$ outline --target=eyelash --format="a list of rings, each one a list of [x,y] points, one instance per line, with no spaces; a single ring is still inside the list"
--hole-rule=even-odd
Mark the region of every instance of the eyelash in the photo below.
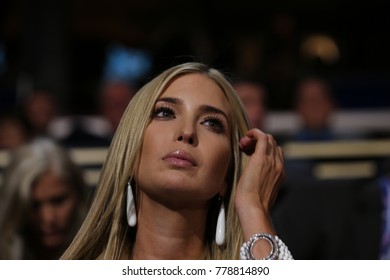
[[[204,120],[202,122],[203,124],[211,121],[215,123],[212,125],[208,125],[209,128],[213,131],[219,134],[220,134],[224,133],[226,129],[224,123],[221,119],[220,117],[211,115],[210,116],[206,116]]]
[[[224,121],[218,116],[212,115],[208,115],[202,120],[201,124],[204,124],[208,122],[212,122],[215,124],[209,125],[211,124],[207,125],[208,128],[214,132],[220,134],[224,133],[226,130],[226,126],[225,128]],[[156,107],[152,115],[153,120],[154,119],[163,120],[167,120],[176,118],[176,114],[174,110],[171,108],[167,106],[163,105]],[[158,115],[162,113],[165,115],[161,116]]]
[[[156,107],[153,113],[152,117],[155,118],[163,120],[166,119],[175,118],[175,112],[172,108],[165,106],[158,106],[160,107]],[[169,116],[158,116],[160,113],[169,114]]]

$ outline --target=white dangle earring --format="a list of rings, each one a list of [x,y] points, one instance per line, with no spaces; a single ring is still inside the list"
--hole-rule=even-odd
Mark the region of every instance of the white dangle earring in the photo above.
[[[127,204],[126,206],[127,220],[130,227],[134,227],[136,225],[137,221],[135,205],[134,198],[131,185],[129,180],[127,188]]]
[[[216,244],[220,246],[224,244],[225,238],[225,212],[223,200],[222,199],[218,216],[216,228],[215,239]]]

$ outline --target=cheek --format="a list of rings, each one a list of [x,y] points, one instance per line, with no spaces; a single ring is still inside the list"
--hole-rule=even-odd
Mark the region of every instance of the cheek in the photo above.
[[[160,135],[153,137],[153,132],[151,129],[147,129],[145,133],[145,134],[142,146],[141,155],[141,161],[142,161],[150,156],[156,148],[157,145],[158,147],[158,140]]]
[[[138,178],[145,174],[146,176],[150,175],[149,171],[150,167],[157,161],[159,151],[162,151],[165,142],[163,138],[164,138],[166,134],[158,131],[154,129],[153,125],[149,125],[145,133],[139,158],[138,168],[136,176]]]
[[[78,202],[77,198],[74,196],[75,197],[71,197],[65,201],[64,202],[58,209],[58,214],[57,216],[61,222],[64,227],[69,227],[72,222]]]
[[[211,174],[210,176],[212,177],[214,182],[219,182],[217,185],[224,184],[226,179],[229,165],[230,165],[231,157],[230,143],[227,140],[226,143],[221,144],[221,142],[217,142],[216,145],[209,145],[209,148],[207,154],[209,157],[210,166],[207,167],[207,169]]]

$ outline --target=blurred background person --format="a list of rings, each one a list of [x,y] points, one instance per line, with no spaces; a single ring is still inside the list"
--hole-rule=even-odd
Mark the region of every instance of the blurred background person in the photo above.
[[[254,81],[249,79],[247,80],[243,80],[237,81],[232,84],[244,105],[246,109],[248,116],[253,128],[257,128],[263,130],[264,126],[267,109],[266,102],[267,92],[264,86],[259,82]]]
[[[268,91],[266,87],[262,82],[252,79],[242,79],[234,82],[233,85],[243,104],[245,108],[252,126],[252,127],[257,128],[267,133],[267,116],[269,112],[267,101],[268,99]],[[283,133],[279,133],[274,130],[272,133],[276,141],[280,144],[284,143],[286,141],[286,137]]]
[[[27,95],[23,102],[24,113],[27,119],[30,123],[32,129],[33,137],[49,136],[48,128],[50,124],[57,116],[57,106],[55,101],[54,96],[49,90],[43,89],[35,89],[31,94]]]
[[[136,92],[136,87],[126,81],[114,80],[112,81],[104,81],[98,92],[97,97],[98,101],[97,106],[96,113],[88,115],[73,115],[62,118],[51,124],[50,129],[51,134],[63,145],[67,147],[108,147],[110,143],[124,111]]]
[[[281,188],[280,196],[273,213],[278,223],[279,230],[285,234],[296,259],[378,259],[380,246],[381,224],[381,205],[379,188],[372,187],[368,185],[364,176],[348,175],[348,167],[351,162],[351,158],[339,156],[332,156],[336,151],[326,144],[332,144],[336,140],[357,139],[359,135],[348,132],[348,127],[340,132],[334,129],[334,117],[338,109],[338,102],[330,82],[320,76],[308,76],[298,81],[295,93],[295,111],[299,118],[301,125],[296,133],[290,135],[290,140],[298,143],[304,152],[305,148],[310,151],[310,147],[312,143],[320,144],[315,150],[324,152],[328,156],[310,156],[310,152],[306,155],[301,157],[285,157],[285,179]],[[329,173],[327,177],[320,172],[328,167],[342,170],[344,176],[339,176]]]
[[[115,132],[118,126],[122,116],[129,103],[136,93],[138,89],[130,83],[125,81],[108,81],[103,84],[100,94],[99,112],[101,117],[106,121],[108,127],[106,135],[110,140]]]
[[[327,141],[345,139],[349,139],[366,138],[365,134],[354,132],[347,127],[341,131],[336,129],[335,123],[336,119],[336,115],[340,109],[338,99],[335,95],[335,92],[330,81],[323,77],[319,76],[308,76],[298,80],[294,93],[294,110],[298,117],[299,125],[298,130],[292,135],[290,140],[303,142],[320,141]]]
[[[0,115],[0,150],[13,150],[29,141],[31,137],[31,128],[29,123],[20,112],[16,110],[8,110]]]
[[[0,259],[57,259],[68,245],[77,231],[83,220],[87,209],[86,198],[87,190],[81,172],[68,155],[67,151],[50,140],[40,138],[22,146],[13,153],[12,158],[3,175],[2,186],[0,190]]]
[[[294,107],[299,123],[297,130],[286,137],[286,141],[304,142],[309,143],[315,141],[330,141],[338,139],[339,135],[336,134],[331,125],[332,118],[336,110],[337,104],[329,82],[324,78],[317,76],[306,76],[297,82],[294,92]],[[314,170],[317,160],[308,158],[291,159],[287,158],[285,162],[285,167],[286,175],[284,185],[295,186],[317,186],[324,183],[322,180],[318,180],[314,174]]]
[[[330,122],[332,116],[336,109],[336,104],[331,87],[327,81],[319,77],[306,77],[299,82],[296,88],[295,95],[295,109],[301,121],[301,126],[297,133],[293,135],[292,140],[297,141],[310,141],[333,140],[337,137],[332,130]]]

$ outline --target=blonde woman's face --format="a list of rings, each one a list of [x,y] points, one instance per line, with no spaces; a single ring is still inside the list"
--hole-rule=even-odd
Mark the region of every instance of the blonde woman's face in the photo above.
[[[148,126],[145,133],[137,177],[137,184],[140,189],[156,198],[161,198],[176,203],[203,202],[224,191],[228,169],[231,158],[231,108],[220,87],[213,81],[204,75],[200,74],[186,74],[175,79],[157,100],[154,109],[151,122]]]

